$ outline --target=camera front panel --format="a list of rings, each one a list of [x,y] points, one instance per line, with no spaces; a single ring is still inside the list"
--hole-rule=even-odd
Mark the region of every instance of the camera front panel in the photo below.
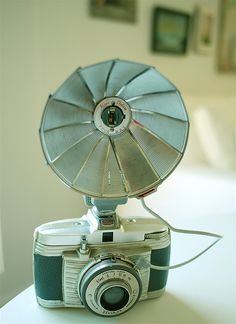
[[[85,285],[85,281],[83,278],[88,277],[91,270],[91,268],[96,275],[105,271],[100,269],[104,260],[108,263],[110,259],[114,261],[110,263],[109,270],[111,271],[115,270],[120,260],[124,260],[127,272],[131,271],[130,268],[130,264],[132,264],[132,269],[139,261],[141,266],[136,271],[142,284],[138,298],[139,300],[146,299],[149,281],[149,276],[150,270],[149,266],[151,255],[151,248],[144,242],[137,242],[135,243],[131,243],[115,244],[115,243],[96,245],[91,245],[89,257],[86,260],[85,256],[79,257],[77,251],[67,251],[63,253],[63,285],[64,289],[63,293],[65,306],[70,307],[83,307],[85,299],[81,302],[81,291],[84,290],[83,285]],[[121,271],[113,272],[114,279],[112,284],[117,285],[116,275],[121,276]],[[96,290],[98,287],[94,287]]]
[[[88,245],[89,253],[85,255],[80,254],[78,245],[48,245],[42,244],[36,239],[34,246],[34,266],[35,284],[37,299],[40,305],[47,307],[82,307],[86,306],[86,289],[81,286],[82,279],[89,269],[100,262],[105,259],[124,259],[133,264],[133,267],[137,273],[141,283],[140,293],[136,301],[160,296],[164,291],[168,275],[168,271],[159,271],[150,269],[150,264],[161,265],[169,265],[170,243],[170,237],[168,231],[149,234],[147,234],[144,241],[123,243],[103,243],[95,245]],[[114,312],[115,316],[120,311],[119,304],[124,307],[129,301],[129,297],[132,292],[129,288],[126,283],[118,281],[120,273],[127,274],[130,270],[128,266],[121,271],[120,269],[116,271],[114,262],[112,269],[112,262],[108,270],[102,269],[100,274],[107,273],[113,271],[114,280],[108,284],[106,282],[100,287],[94,287],[100,291],[100,295],[96,297],[99,305],[107,306],[107,308],[115,306],[109,306],[109,298],[116,298],[118,307]],[[107,316],[113,316],[113,310],[105,309]],[[94,286],[94,280],[92,286],[87,285],[91,292]],[[98,276],[100,273],[95,271]]]

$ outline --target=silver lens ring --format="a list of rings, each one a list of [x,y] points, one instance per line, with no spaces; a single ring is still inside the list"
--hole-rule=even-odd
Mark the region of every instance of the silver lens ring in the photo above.
[[[78,285],[78,290],[81,300],[88,309],[100,315],[107,316],[114,316],[125,312],[131,308],[139,299],[141,292],[141,281],[139,275],[136,270],[133,269],[131,264],[119,259],[114,260],[112,259],[107,259],[97,263],[88,270],[83,276]]]

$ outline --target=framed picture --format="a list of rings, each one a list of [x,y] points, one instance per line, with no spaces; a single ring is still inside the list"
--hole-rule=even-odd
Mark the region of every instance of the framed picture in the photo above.
[[[218,54],[218,69],[222,72],[236,72],[236,34],[235,30],[236,18],[236,0],[221,0],[220,5],[220,20],[219,29]]]
[[[212,51],[213,45],[214,25],[215,21],[214,12],[210,9],[206,7],[198,7],[195,12],[194,19],[194,38],[195,48],[196,52],[203,53],[208,53]]]
[[[188,37],[190,21],[190,15],[186,13],[168,9],[158,7],[154,9],[153,15],[152,46],[152,51],[157,52],[183,54],[186,52],[187,48]]]
[[[90,0],[90,14],[95,17],[105,18],[113,20],[118,20],[126,22],[134,23],[136,20],[136,0]]]

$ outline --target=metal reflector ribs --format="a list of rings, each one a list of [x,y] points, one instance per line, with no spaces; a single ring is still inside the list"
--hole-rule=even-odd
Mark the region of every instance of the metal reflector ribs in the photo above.
[[[46,105],[41,123],[40,134],[42,146],[47,162],[59,177],[69,186],[88,196],[109,198],[141,195],[147,191],[157,187],[174,169],[183,156],[188,136],[188,117],[181,96],[173,84],[152,67],[142,64],[119,60],[112,60],[78,69],[64,82],[54,94],[50,96]],[[123,118],[116,124],[116,112]],[[101,126],[93,122],[96,117]],[[104,108],[105,113],[101,115]],[[104,128],[100,123],[104,123]]]

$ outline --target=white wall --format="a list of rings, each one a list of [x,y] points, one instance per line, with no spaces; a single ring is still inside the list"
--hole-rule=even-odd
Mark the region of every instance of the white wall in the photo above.
[[[177,85],[184,97],[193,95],[199,98],[220,93],[226,97],[234,94],[235,80],[231,75],[219,75],[215,67],[215,47],[212,54],[206,56],[197,54],[191,50],[185,56],[154,54],[150,52],[151,12],[155,5],[162,4],[192,12],[196,3],[203,3],[211,6],[217,15],[218,1],[172,0],[173,1],[138,0],[138,17],[136,25],[92,18],[88,14],[88,1],[84,0],[0,0],[1,26],[1,55],[0,70],[1,81],[0,141],[1,167],[0,179],[1,183],[0,202],[3,247],[5,271],[0,276],[0,305],[32,282],[31,265],[32,236],[34,228],[41,223],[60,218],[81,216],[85,209],[80,195],[70,190],[59,182],[57,178],[45,165],[38,137],[38,131],[41,115],[49,92],[54,91],[75,68],[111,58],[119,58],[137,61],[156,66],[159,70]]]

